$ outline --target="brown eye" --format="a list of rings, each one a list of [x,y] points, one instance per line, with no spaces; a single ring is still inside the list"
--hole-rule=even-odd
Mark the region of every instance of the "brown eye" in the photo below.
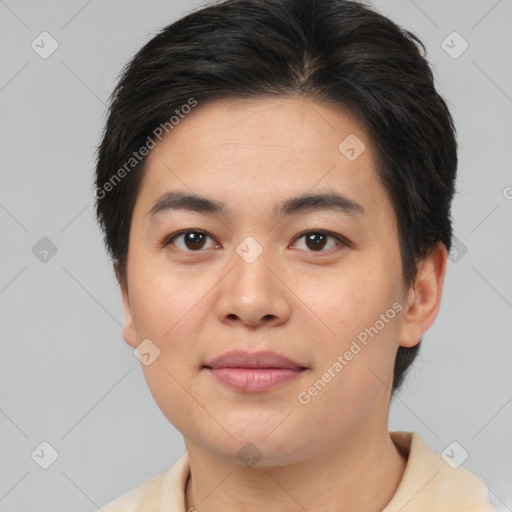
[[[313,250],[321,250],[325,247],[327,240],[328,236],[322,233],[312,233],[304,236],[305,238],[307,247]]]
[[[341,237],[324,231],[308,231],[300,235],[296,240],[304,240],[304,244],[308,252],[328,252],[332,249],[340,249],[347,244]]]
[[[201,231],[195,230],[188,230],[177,233],[166,240],[163,246],[173,245],[179,249],[188,252],[197,252],[204,248],[207,243],[207,240],[212,237]]]
[[[205,245],[206,236],[202,233],[195,232],[192,232],[184,234],[184,243],[187,248],[191,250],[195,250],[200,249]]]

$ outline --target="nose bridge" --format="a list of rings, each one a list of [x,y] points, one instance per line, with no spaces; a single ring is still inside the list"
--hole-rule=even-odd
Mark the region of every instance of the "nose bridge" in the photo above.
[[[272,248],[270,247],[269,240],[263,240],[263,237],[259,237],[260,242],[254,236],[247,236],[243,241],[239,243],[235,250],[234,261],[234,274],[233,278],[236,284],[244,291],[249,294],[261,293],[268,294],[274,292],[276,278],[270,268],[277,263],[272,259]]]
[[[289,306],[284,286],[276,276],[278,264],[271,247],[260,238],[262,244],[254,237],[248,236],[237,245],[233,256],[233,267],[222,287],[221,292],[217,306],[219,315],[224,318],[231,318],[235,316],[246,323],[255,325],[265,320],[272,319],[278,319],[282,320],[289,315]]]

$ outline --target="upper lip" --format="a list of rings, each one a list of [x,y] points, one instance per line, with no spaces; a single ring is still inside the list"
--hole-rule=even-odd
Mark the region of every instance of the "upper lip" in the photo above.
[[[299,369],[305,369],[305,367],[280,354],[270,351],[248,352],[239,350],[235,350],[223,354],[208,362],[205,367],[214,369],[223,368],[276,368]]]

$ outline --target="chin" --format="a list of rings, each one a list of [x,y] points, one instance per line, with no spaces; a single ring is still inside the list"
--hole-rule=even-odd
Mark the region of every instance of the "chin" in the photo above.
[[[233,437],[228,440],[221,446],[222,456],[236,462],[249,466],[255,465],[260,466],[279,466],[291,464],[301,459],[301,452],[303,452],[307,444],[303,442],[295,435],[288,430],[283,429],[280,433],[272,432],[269,436],[269,430],[265,429],[264,432],[253,429],[248,431],[241,431],[233,432]],[[213,450],[218,451],[220,445],[216,445]]]

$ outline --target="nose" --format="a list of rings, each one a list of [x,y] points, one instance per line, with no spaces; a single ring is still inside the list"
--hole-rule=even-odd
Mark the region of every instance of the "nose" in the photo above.
[[[233,268],[220,283],[220,289],[218,299],[215,306],[218,317],[224,323],[236,324],[238,323],[253,328],[269,325],[276,326],[287,321],[291,313],[290,292],[285,284],[285,280],[278,275],[283,273],[278,261],[268,252],[264,250],[256,259],[244,258],[243,252],[233,254]]]

